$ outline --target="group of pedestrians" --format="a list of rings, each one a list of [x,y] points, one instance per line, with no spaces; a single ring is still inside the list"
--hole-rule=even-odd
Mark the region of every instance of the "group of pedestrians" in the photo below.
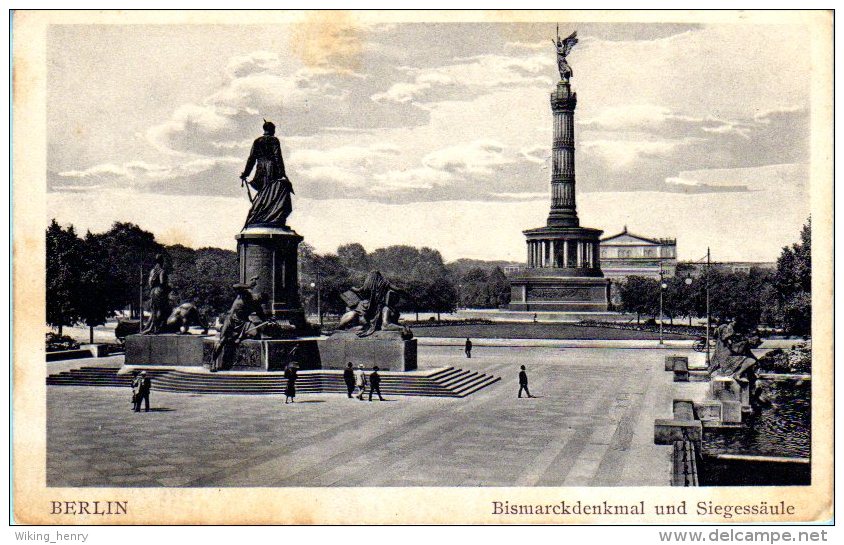
[[[367,376],[363,365],[358,365],[357,371],[354,369],[352,362],[348,362],[344,372],[344,381],[347,388],[347,394],[348,398],[352,398],[355,392],[358,391],[357,399],[363,401],[368,385],[369,389],[369,401],[372,401],[373,394],[377,394],[380,401],[384,401],[380,389],[381,378],[378,372],[380,367],[374,366],[371,373]]]
[[[369,401],[372,401],[373,394],[377,394],[379,400],[384,401],[380,388],[381,379],[378,366],[374,366],[371,373],[367,376],[363,365],[359,365],[357,370],[353,370],[353,365],[350,361],[344,371],[344,381],[347,387],[348,398],[352,398],[356,390],[358,393],[356,397],[362,401],[369,386]],[[298,376],[298,365],[294,362],[287,366],[284,373],[286,379],[285,396],[285,404],[292,403],[295,401],[296,390],[295,386]]]

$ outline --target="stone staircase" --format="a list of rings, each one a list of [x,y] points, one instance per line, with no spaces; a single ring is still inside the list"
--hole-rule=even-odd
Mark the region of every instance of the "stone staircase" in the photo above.
[[[93,386],[120,387],[130,388],[133,378],[132,374],[117,375],[121,366],[110,366],[84,367],[49,375],[46,380],[47,385]],[[156,380],[169,372],[166,370],[146,370],[154,385]]]
[[[152,390],[159,391],[210,394],[283,394],[287,381],[281,373],[254,373],[236,372],[220,373],[194,372],[170,369],[166,370],[146,370],[152,380]],[[429,373],[382,373],[381,391],[384,396],[413,396],[463,398],[501,380],[499,377],[452,367],[448,367]],[[119,367],[84,367],[47,376],[47,385],[102,386],[131,387],[131,374],[117,375]],[[341,371],[318,370],[314,371],[300,371],[296,385],[298,393],[346,393],[346,388]]]

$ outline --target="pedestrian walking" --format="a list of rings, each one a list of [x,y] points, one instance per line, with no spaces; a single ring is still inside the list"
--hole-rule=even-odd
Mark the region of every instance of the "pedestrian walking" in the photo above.
[[[379,368],[378,366],[373,366],[373,371],[370,375],[369,379],[370,385],[369,397],[369,401],[373,401],[372,400],[373,393],[377,393],[380,401],[384,401],[380,389],[381,376],[378,374]]]
[[[358,369],[355,373],[355,386],[359,389],[359,393],[356,399],[363,400],[364,395],[367,383],[366,375],[362,364],[359,364]]]
[[[141,371],[138,380],[138,387],[137,385],[138,392],[135,398],[134,412],[140,412],[141,403],[143,402],[145,406],[145,412],[149,412],[150,408],[150,400],[151,380],[147,375],[146,371]]]
[[[465,349],[464,347],[465,353],[467,358],[471,358],[472,344],[471,340],[467,337],[465,343]]]
[[[284,375],[286,379],[285,396],[285,404],[294,402],[295,394],[296,396],[295,384],[298,377],[297,372],[298,365],[292,361],[285,370]]]
[[[530,394],[528,387],[528,379],[526,371],[526,367],[522,364],[519,376],[519,388],[518,397],[521,398],[522,396],[522,390],[526,393],[528,398],[536,397]]]
[[[132,410],[134,411],[138,399],[140,386],[141,383],[139,371],[134,371],[131,385],[132,391],[132,396],[131,400],[132,406]]]
[[[355,376],[352,362],[348,362],[347,367],[344,369],[343,376],[347,391],[348,398],[352,398],[355,387]]]

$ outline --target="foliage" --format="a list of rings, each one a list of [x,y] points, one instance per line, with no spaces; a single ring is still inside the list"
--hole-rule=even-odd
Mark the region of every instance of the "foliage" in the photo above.
[[[91,342],[93,342],[93,327],[105,324],[106,320],[114,314],[113,295],[119,289],[110,271],[104,237],[88,232],[82,245],[80,274],[79,278],[80,302],[79,308],[81,321],[91,329]]]
[[[337,256],[343,266],[351,272],[365,275],[372,267],[372,263],[369,255],[361,244],[357,243],[353,243],[340,246],[337,251]]]
[[[809,335],[811,331],[811,218],[802,228],[799,242],[789,247],[784,247],[777,263],[777,268],[774,278],[775,293],[777,300],[777,316],[784,330],[790,334],[799,335]]]
[[[155,255],[162,252],[163,248],[155,239],[153,234],[132,223],[115,222],[109,230],[101,235],[105,258],[109,267],[109,274],[114,282],[114,289],[111,304],[113,308],[125,308],[136,309],[139,297],[138,288],[140,282],[145,281],[145,276],[150,271],[154,264]]]
[[[459,281],[460,305],[469,308],[498,308],[509,303],[510,297],[510,284],[500,267],[496,266],[489,270],[476,267],[468,270]]]
[[[54,326],[71,325],[81,320],[91,327],[101,324],[118,309],[137,309],[140,288],[158,253],[163,253],[171,287],[171,305],[192,301],[209,321],[229,308],[234,296],[232,285],[238,281],[238,257],[234,251],[215,248],[192,249],[181,245],[162,246],[151,233],[131,223],[116,223],[104,234],[87,234],[84,240],[79,239],[71,226],[65,230],[54,221],[47,230],[48,322]],[[337,254],[317,254],[309,244],[299,245],[299,269],[300,291],[305,308],[316,314],[318,291],[322,314],[340,314],[346,309],[339,295],[353,286],[361,286],[369,270],[378,269],[395,285],[410,295],[400,299],[399,309],[408,312],[451,312],[457,304],[457,285],[438,250],[400,245],[378,249],[368,254],[361,244],[347,244],[338,248]],[[507,303],[509,284],[500,268],[481,273],[480,299],[483,305],[496,306]]]
[[[811,294],[807,292],[801,292],[793,295],[783,302],[780,307],[780,317],[783,329],[787,332],[794,335],[807,336],[811,333],[811,321],[812,317],[811,302]]]
[[[217,248],[203,248],[195,250],[178,245],[166,247],[170,270],[171,303],[175,305],[187,302],[193,302],[207,321],[212,322],[214,317],[228,310],[234,298],[234,291],[231,286],[239,281],[237,253],[233,251]]]
[[[759,360],[759,371],[766,372],[792,374],[811,374],[811,369],[812,365],[811,358],[812,351],[810,346],[805,343],[801,343],[791,347],[789,350],[775,349],[762,356]]]
[[[426,310],[439,313],[455,311],[457,297],[457,290],[453,283],[445,276],[441,276],[432,280],[425,288],[423,301],[426,306]]]
[[[58,329],[60,336],[63,326],[75,325],[80,315],[80,273],[82,265],[82,243],[75,233],[73,226],[64,229],[53,219],[46,232],[46,320],[50,326]]]
[[[80,344],[72,338],[64,335],[56,334],[52,332],[48,332],[46,335],[46,351],[50,352],[68,350],[74,350],[79,348]]]
[[[621,308],[622,312],[637,314],[637,322],[643,315],[655,317],[658,313],[659,282],[653,279],[636,276],[630,276],[619,286],[619,293],[621,301]]]

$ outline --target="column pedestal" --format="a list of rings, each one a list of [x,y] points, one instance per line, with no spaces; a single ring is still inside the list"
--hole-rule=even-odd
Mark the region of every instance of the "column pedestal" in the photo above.
[[[307,328],[304,312],[299,299],[298,286],[298,246],[304,238],[292,230],[272,227],[248,227],[236,236],[238,247],[240,282],[244,283],[257,276],[257,285],[252,291],[260,300],[265,313],[287,322],[298,330]]]

